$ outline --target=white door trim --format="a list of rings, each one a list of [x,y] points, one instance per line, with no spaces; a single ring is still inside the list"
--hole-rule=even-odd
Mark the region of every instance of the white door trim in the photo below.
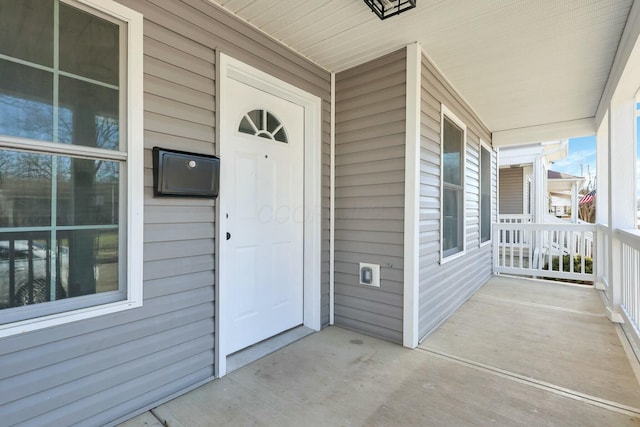
[[[227,95],[226,82],[231,78],[304,107],[304,201],[305,211],[304,234],[304,273],[303,277],[304,307],[304,326],[317,331],[321,329],[321,231],[322,217],[321,202],[322,176],[321,99],[305,91],[220,52],[218,60],[218,80],[219,96],[217,112],[218,119],[216,124],[219,130],[222,123],[228,123],[225,102],[232,102]],[[225,307],[224,302],[226,298],[224,279],[225,255],[220,249],[220,243],[225,237],[226,230],[222,229],[223,220],[220,216],[225,210],[226,196],[221,192],[217,201],[216,244],[216,253],[218,258],[216,274],[216,309],[215,313],[216,323],[215,358],[216,376],[220,377],[226,374],[226,358],[228,354],[225,347]],[[225,162],[223,146],[218,139],[217,150],[222,162]]]

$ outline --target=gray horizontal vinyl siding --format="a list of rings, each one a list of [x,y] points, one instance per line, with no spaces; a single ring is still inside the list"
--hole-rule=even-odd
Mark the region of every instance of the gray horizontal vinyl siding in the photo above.
[[[6,338],[0,340],[0,425],[101,425],[113,423],[212,378],[214,374],[215,276],[215,201],[199,199],[157,199],[152,197],[152,170],[151,147],[157,146],[209,154],[216,153],[215,104],[215,61],[217,48],[323,98],[323,144],[322,317],[324,325],[328,323],[329,153],[329,74],[205,1],[161,1],[121,0],[123,4],[144,14],[144,147],[144,202],[144,305],[139,308]]]
[[[480,245],[479,220],[479,161],[480,139],[490,145],[492,135],[423,54],[421,72],[421,116],[419,258],[419,334],[422,339],[449,316],[491,276],[491,245]],[[441,104],[443,104],[465,123],[467,128],[465,172],[464,176],[465,198],[466,254],[444,263],[440,264],[441,166]],[[492,219],[495,219],[496,157],[492,151]]]
[[[524,176],[522,167],[517,167],[513,168],[501,168],[499,171],[499,196],[500,202],[499,204],[500,214],[523,214],[524,198],[523,183]]]
[[[403,294],[403,238],[404,216],[406,53],[404,49],[336,75],[335,240],[335,324],[398,343],[402,342]],[[359,262],[381,264],[381,287],[377,288],[359,285]]]

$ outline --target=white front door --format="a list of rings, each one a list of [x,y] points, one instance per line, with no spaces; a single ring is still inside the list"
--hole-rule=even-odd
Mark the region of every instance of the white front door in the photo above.
[[[226,122],[221,123],[221,167],[220,194],[221,200],[220,246],[224,254],[220,269],[220,286],[224,286],[224,337],[226,355],[230,354],[303,323],[303,272],[304,195],[304,107],[231,78],[226,81],[225,91],[228,101],[224,103]]]

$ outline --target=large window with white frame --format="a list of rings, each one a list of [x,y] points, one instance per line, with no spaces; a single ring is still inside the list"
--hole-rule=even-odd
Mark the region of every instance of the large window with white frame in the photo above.
[[[441,180],[442,189],[441,218],[441,255],[442,259],[464,252],[465,235],[464,224],[464,190],[465,158],[464,154],[466,137],[466,126],[453,114],[442,105],[441,130],[442,163]]]
[[[17,323],[34,325],[43,320],[60,319],[75,320],[72,314],[81,311],[84,318],[91,316],[91,308],[100,307],[107,312],[141,304],[141,257],[136,245],[141,246],[141,234],[142,202],[132,182],[142,174],[141,103],[134,102],[139,90],[128,86],[142,82],[142,73],[133,57],[132,47],[141,45],[141,16],[111,1],[3,0],[0,6],[0,330]]]
[[[480,147],[480,243],[484,243],[491,240],[491,167],[492,155],[490,149],[486,147],[481,142]]]

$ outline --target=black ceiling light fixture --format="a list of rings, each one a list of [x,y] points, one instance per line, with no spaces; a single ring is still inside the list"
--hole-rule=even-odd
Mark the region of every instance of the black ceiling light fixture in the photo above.
[[[383,20],[392,16],[398,15],[403,12],[416,7],[416,0],[363,0],[379,18]]]

